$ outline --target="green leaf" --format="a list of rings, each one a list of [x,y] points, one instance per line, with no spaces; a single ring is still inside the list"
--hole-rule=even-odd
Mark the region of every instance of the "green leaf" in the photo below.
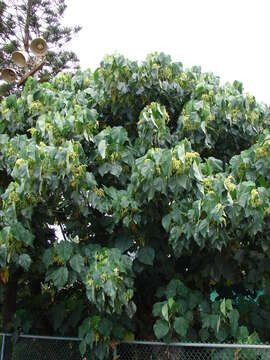
[[[121,236],[119,236],[115,241],[115,247],[119,249],[123,253],[129,249],[134,245],[133,241],[131,237]]]
[[[162,301],[164,302],[158,302],[153,305],[153,309],[152,312],[155,317],[157,317],[161,316],[162,309],[163,305],[167,302]]]
[[[61,267],[56,270],[52,272],[49,276],[47,276],[46,280],[52,280],[55,286],[59,289],[63,287],[66,283],[68,279],[68,271],[66,267]]]
[[[216,172],[222,172],[223,170],[223,162],[220,160],[213,157],[209,157],[207,160],[207,162],[210,166],[213,171]]]
[[[84,356],[84,355],[86,351],[86,345],[87,347],[86,341],[82,340],[79,345],[79,349],[82,356]]]
[[[106,156],[106,149],[107,147],[106,142],[105,140],[101,140],[98,145],[98,150],[103,160]]]
[[[237,337],[238,341],[243,342],[244,342],[248,339],[248,335],[249,335],[247,327],[243,326],[240,326],[238,329],[237,333]]]
[[[153,327],[154,332],[157,339],[160,339],[164,337],[168,334],[169,330],[169,326],[167,322],[164,320],[160,320],[160,319],[156,321]]]
[[[78,254],[76,255],[74,255],[69,262],[71,267],[73,270],[78,272],[79,274],[84,268],[84,260],[82,256]]]
[[[43,255],[42,260],[46,267],[47,269],[52,263],[53,265],[54,257],[54,248],[52,247],[50,248],[49,248],[45,250]]]
[[[72,254],[73,250],[73,245],[71,242],[62,240],[62,241],[57,244],[56,246],[56,250],[59,257],[65,262],[69,260]]]
[[[168,214],[162,218],[162,225],[164,229],[168,232],[169,231],[169,227],[171,222],[171,216],[172,215]]]
[[[184,143],[181,143],[181,145],[180,143],[178,147],[177,145],[177,152],[178,158],[184,165],[185,161],[185,147]]]
[[[221,313],[225,316],[223,317],[226,317],[226,301],[227,300],[223,299],[220,304],[220,309]]]
[[[189,327],[189,323],[182,315],[181,317],[177,317],[174,322],[174,328],[178,335],[179,335],[184,338],[186,335]]]
[[[10,108],[10,109],[15,107],[17,102],[17,99],[15,94],[11,95],[6,98],[6,103],[8,108]]]
[[[46,115],[42,115],[38,118],[37,123],[37,130],[38,128],[43,136],[45,135],[46,121]]]
[[[20,222],[16,222],[11,225],[11,231],[13,235],[17,240],[22,242],[23,243],[28,246],[33,246],[33,242],[34,238],[33,234],[28,230],[24,228],[24,227]]]
[[[146,265],[153,265],[153,261],[155,256],[155,250],[152,248],[147,246],[140,249],[137,255],[137,257],[141,263],[145,264]]]
[[[226,307],[228,311],[229,309],[229,311],[233,309],[232,304],[232,300],[230,299],[226,299]]]
[[[162,310],[162,315],[167,322],[169,321],[168,306],[167,302],[166,304],[163,305]]]
[[[172,309],[173,305],[175,304],[175,300],[173,298],[169,298],[168,301],[169,308]]]
[[[6,266],[7,254],[7,250],[6,245],[0,245],[0,267],[4,267]],[[0,235],[0,240],[1,238],[1,233]]]
[[[235,336],[237,331],[239,318],[239,313],[237,309],[232,309],[234,310],[230,311],[229,315],[231,331],[232,331],[232,335]]]
[[[203,180],[203,176],[200,169],[197,164],[196,161],[193,161],[191,172],[195,179],[199,181],[200,182],[204,181]]]
[[[203,341],[201,342],[206,342],[208,339],[210,335],[207,329],[200,329],[199,333],[200,339]]]
[[[26,270],[28,270],[31,264],[31,259],[29,255],[27,254],[21,254],[19,257],[18,264]]]
[[[91,327],[91,325],[90,318],[85,318],[82,323],[79,327],[79,333],[78,331],[79,338],[83,338],[89,331],[90,333]]]
[[[99,333],[103,335],[104,336],[109,337],[111,333],[112,329],[112,323],[109,319],[103,318],[102,317],[98,327]]]

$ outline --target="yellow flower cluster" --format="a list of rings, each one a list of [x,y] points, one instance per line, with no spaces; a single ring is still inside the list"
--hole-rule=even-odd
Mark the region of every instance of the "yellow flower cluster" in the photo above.
[[[254,96],[253,96],[249,94],[247,94],[247,100],[249,105],[252,105],[255,101],[255,100]]]
[[[199,128],[200,124],[199,122],[191,122],[189,116],[190,115],[185,115],[184,114],[183,119],[184,128],[189,131],[193,131]]]
[[[213,183],[212,179],[206,178],[204,180],[204,189],[207,193],[213,190]]]
[[[173,155],[172,162],[172,172],[177,174],[178,175],[182,175],[184,172],[185,171],[185,167],[183,163],[179,160],[177,160]]]
[[[18,193],[16,191],[12,191],[9,196],[8,200],[8,204],[17,203],[20,201]]]
[[[234,191],[236,187],[236,185],[232,182],[233,178],[230,174],[224,181],[224,184],[227,189],[230,193]]]
[[[262,201],[258,192],[256,189],[253,189],[251,192],[251,205],[256,208],[260,206],[262,203]]]
[[[182,73],[178,76],[177,80],[179,84],[179,85],[183,87],[186,83],[188,79],[188,78],[185,72],[180,72]]]
[[[30,110],[33,111],[37,111],[39,112],[43,107],[42,103],[39,101],[33,101],[30,106]]]
[[[194,159],[199,157],[199,153],[195,152],[186,152],[185,156],[185,160],[187,167],[191,167]]]
[[[270,141],[268,140],[267,142],[266,140],[262,146],[257,148],[256,151],[256,159],[259,159],[265,156],[269,156],[270,154]]]
[[[113,152],[110,156],[110,160],[113,162],[121,158],[121,154],[116,152]]]
[[[25,160],[24,162],[24,159],[20,158],[16,160],[15,165],[20,166],[23,164],[24,164]]]
[[[222,204],[220,203],[219,202],[216,206],[219,211],[222,207]]]
[[[270,207],[266,207],[268,208],[265,208],[265,214],[266,216],[270,216]]]
[[[1,104],[1,108],[2,116],[4,117],[7,113],[9,110],[6,103],[6,99],[4,99]]]
[[[103,189],[101,188],[99,188],[95,186],[93,189],[94,192],[100,197],[104,197],[105,194]]]

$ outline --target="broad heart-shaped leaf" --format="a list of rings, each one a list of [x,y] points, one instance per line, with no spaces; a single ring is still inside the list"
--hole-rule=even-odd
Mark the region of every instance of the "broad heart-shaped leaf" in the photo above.
[[[46,267],[47,269],[52,263],[53,265],[54,257],[54,249],[55,248],[51,247],[45,250],[43,255],[42,260]]]
[[[232,309],[234,310],[230,311],[229,315],[231,331],[234,336],[235,336],[236,332],[238,328],[239,313],[237,309]]]
[[[7,250],[6,245],[1,245],[0,248],[0,267],[5,267],[6,265]]]
[[[178,147],[177,145],[177,151],[178,159],[183,163],[185,163],[185,147],[183,141],[181,144],[180,143]]]
[[[169,231],[169,227],[171,222],[171,216],[172,215],[169,214],[165,215],[162,219],[162,225],[164,229],[168,232]]]
[[[64,261],[68,261],[70,258],[72,254],[73,249],[73,245],[71,242],[67,241],[60,241],[56,246],[56,250],[59,257]]]
[[[159,317],[161,314],[162,308],[164,304],[166,304],[165,300],[164,302],[158,302],[153,305],[153,307],[152,312],[155,317]]]
[[[82,356],[84,356],[84,355],[86,351],[86,345],[87,347],[86,341],[82,340],[79,345],[79,349]]]
[[[43,136],[45,132],[46,122],[46,115],[42,115],[38,118],[37,123],[37,127],[40,131],[42,134]]]
[[[115,240],[115,247],[119,249],[123,253],[127,250],[134,244],[132,239],[133,238],[121,235]]]
[[[77,271],[79,273],[83,270],[84,266],[84,260],[82,256],[78,254],[72,257],[70,261],[70,265],[74,271]]]
[[[11,95],[6,98],[6,103],[8,108],[16,107],[15,106],[17,102],[17,99],[15,94]]]
[[[225,298],[221,301],[220,306],[220,310],[223,315],[226,316],[226,302]]]
[[[169,326],[167,322],[164,320],[160,320],[160,319],[156,321],[153,327],[154,332],[157,339],[160,339],[164,337],[168,334],[169,330]]]
[[[66,267],[61,267],[49,274],[46,279],[48,282],[48,280],[52,280],[55,286],[59,289],[63,287],[66,283],[68,278],[68,271]]]
[[[248,331],[247,327],[243,326],[240,326],[237,332],[237,337],[238,341],[243,342],[245,342],[247,339],[249,334]]]
[[[140,249],[137,255],[138,260],[142,263],[148,265],[153,265],[153,261],[155,256],[155,250],[152,248],[147,246]]]
[[[181,317],[177,317],[174,322],[174,328],[178,335],[182,336],[180,337],[185,337],[187,333],[189,325],[189,323],[182,315]]]
[[[162,314],[164,318],[168,323],[169,319],[168,310],[168,305],[167,303],[163,305],[162,310]]]
[[[209,157],[207,160],[207,162],[210,166],[213,171],[216,172],[222,172],[223,170],[223,162],[220,160],[213,157]]]
[[[200,182],[204,181],[203,180],[203,176],[199,167],[196,162],[197,161],[193,161],[193,163],[192,167],[191,172],[195,179],[199,181]]]
[[[25,245],[29,246],[33,246],[33,242],[34,238],[33,234],[23,226],[20,222],[16,222],[11,225],[11,232],[15,238],[19,241],[23,242]]]
[[[199,332],[200,339],[204,342],[206,342],[210,335],[207,329],[203,329],[203,327]]]
[[[105,158],[106,154],[106,146],[107,148],[106,142],[105,140],[101,140],[98,145],[98,150],[103,160]]]
[[[20,266],[24,268],[26,270],[28,270],[31,264],[31,259],[29,255],[27,254],[21,254],[19,257],[19,258],[18,262]]]

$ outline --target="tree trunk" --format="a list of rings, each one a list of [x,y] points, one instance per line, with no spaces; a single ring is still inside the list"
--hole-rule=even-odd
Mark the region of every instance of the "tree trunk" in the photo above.
[[[25,25],[24,32],[24,47],[25,51],[29,52],[29,40],[30,36],[29,31],[30,18],[31,14],[32,0],[28,0],[27,5],[27,12]]]
[[[14,274],[9,280],[6,286],[6,292],[4,300],[3,308],[2,312],[3,320],[3,330],[6,331],[9,323],[10,323],[16,310],[17,290],[17,285],[18,279],[17,281],[17,276]]]

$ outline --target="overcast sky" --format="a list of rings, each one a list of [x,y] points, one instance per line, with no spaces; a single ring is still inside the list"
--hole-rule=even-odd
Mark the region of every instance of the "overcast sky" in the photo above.
[[[67,0],[68,7],[66,11],[65,20],[66,24],[78,24],[83,26],[82,30],[72,41],[69,46],[76,52],[80,59],[82,68],[96,69],[104,55],[118,52],[133,60],[143,60],[149,52],[162,51],[171,55],[173,60],[183,62],[184,67],[201,64],[203,71],[211,71],[220,77],[222,82],[237,80],[243,82],[245,91],[251,92],[259,100],[270,104],[270,0],[141,0]]]

